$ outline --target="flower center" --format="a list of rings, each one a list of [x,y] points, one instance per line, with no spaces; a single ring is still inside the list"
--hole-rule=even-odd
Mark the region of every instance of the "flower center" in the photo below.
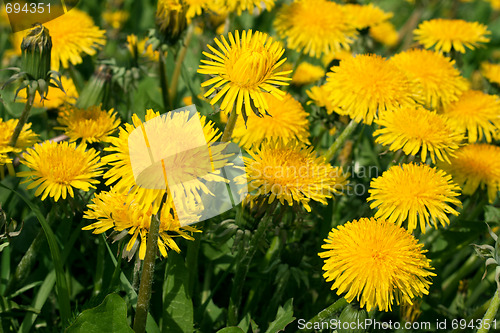
[[[252,86],[264,81],[272,69],[270,65],[271,61],[270,56],[264,48],[260,50],[236,50],[236,52],[232,53],[229,60],[226,64],[226,68],[229,76],[229,80],[241,87],[245,87]]]

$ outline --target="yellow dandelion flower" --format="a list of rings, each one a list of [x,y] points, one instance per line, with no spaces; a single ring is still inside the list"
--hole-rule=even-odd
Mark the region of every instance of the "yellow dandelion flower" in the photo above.
[[[498,11],[499,9],[500,11],[500,0],[487,0],[490,4],[493,9]]]
[[[374,132],[375,142],[389,147],[390,151],[396,151],[400,149],[407,155],[415,155],[420,152],[422,163],[426,161],[429,154],[433,163],[435,163],[436,159],[449,161],[449,157],[459,146],[464,137],[457,129],[447,122],[447,118],[432,111],[427,110],[421,107],[413,107],[411,108],[403,108],[390,112],[382,113],[380,117],[376,122],[382,127]]]
[[[101,106],[92,106],[86,109],[81,109],[71,105],[66,105],[61,109],[57,121],[64,127],[56,127],[56,129],[64,130],[66,135],[68,135],[71,142],[80,139],[84,142],[90,143],[104,141],[108,141],[110,136],[120,124],[120,122],[113,109],[106,111],[101,109]]]
[[[468,90],[461,95],[459,100],[445,107],[442,114],[447,118],[449,122],[463,133],[467,133],[469,143],[481,140],[484,136],[487,142],[491,142],[492,138],[500,127],[500,99],[495,95],[491,95],[475,90]]]
[[[130,260],[139,248],[139,259],[144,261],[147,243],[147,238],[151,222],[152,216],[158,213],[158,206],[155,210],[154,207],[144,208],[139,205],[135,196],[130,194],[122,194],[112,191],[108,192],[103,192],[96,194],[91,203],[87,205],[88,210],[85,213],[84,218],[98,221],[81,229],[84,230],[93,230],[93,234],[99,234],[111,229],[119,234],[114,239],[121,238],[127,234],[131,236],[124,250],[124,254],[128,254]],[[195,228],[188,226],[181,227],[178,219],[177,219],[172,200],[167,200],[162,209],[160,216],[160,226],[158,242],[158,246],[161,256],[166,257],[169,249],[179,252],[181,251],[173,238],[179,237],[189,240],[195,239],[189,233],[202,231]]]
[[[52,53],[51,65],[53,70],[59,70],[60,65],[64,68],[68,68],[70,63],[76,65],[82,62],[82,55],[95,55],[97,51],[106,41],[105,31],[98,28],[88,14],[75,8],[73,8],[65,14],[58,17],[45,23],[44,26],[48,29],[52,39]],[[15,53],[20,56],[21,52],[20,46],[25,33],[26,32],[22,31],[12,35],[12,43]]]
[[[301,62],[297,67],[297,68],[293,74],[292,78],[291,83],[295,85],[305,85],[316,82],[320,79],[325,75],[325,71],[322,67],[311,64],[307,62]]]
[[[269,94],[265,97],[269,107],[268,111],[269,115],[259,117],[254,114],[250,114],[246,123],[240,118],[237,122],[233,134],[233,138],[243,147],[249,149],[253,146],[259,146],[265,139],[282,139],[285,144],[293,140],[297,140],[304,143],[309,144],[308,135],[309,137],[309,122],[307,118],[308,114],[297,100],[287,93],[282,101]]]
[[[393,47],[397,44],[399,40],[398,33],[394,25],[390,21],[386,21],[370,27],[369,33],[372,38],[377,41],[389,47]]]
[[[9,146],[0,146],[0,167],[3,167],[3,165],[8,164],[9,164],[13,161],[12,160],[9,156],[10,153],[14,151],[14,148]],[[3,179],[3,168],[0,168],[0,174]]]
[[[343,49],[349,49],[355,38],[357,33],[355,28],[351,23],[343,6],[331,1],[323,0],[296,0],[290,4],[284,4],[277,13],[274,23],[278,36],[282,39],[286,39],[287,47],[309,55],[309,56],[318,58],[325,54],[337,52]]]
[[[323,65],[327,67],[331,67],[333,65],[332,62],[335,61],[340,62],[340,61],[345,59],[354,57],[354,55],[352,51],[344,50],[339,50],[341,51],[326,54],[323,56],[321,61]]]
[[[21,163],[29,167],[31,171],[18,172],[18,177],[28,177],[23,183],[32,181],[27,188],[30,189],[38,187],[35,193],[35,197],[43,194],[41,199],[44,200],[48,196],[52,197],[57,202],[61,196],[64,200],[69,192],[70,197],[75,197],[73,188],[88,191],[92,188],[95,188],[94,184],[98,184],[99,180],[94,179],[102,175],[101,164],[99,161],[99,153],[92,148],[87,150],[87,146],[84,144],[78,146],[74,143],[63,142],[59,143],[55,142],[45,142],[37,145],[33,148],[29,148],[23,156]]]
[[[36,93],[34,102],[33,106],[40,108],[55,109],[66,103],[74,104],[78,98],[79,95],[72,79],[66,76],[61,76],[61,82],[65,92],[59,89],[53,88],[49,88],[46,98],[42,102],[38,90]],[[19,92],[17,101],[22,103],[26,103],[26,93],[25,88]]]
[[[267,199],[267,203],[273,203],[277,198],[282,205],[286,201],[290,207],[296,202],[303,205],[307,212],[312,211],[309,202],[312,200],[327,204],[326,198],[330,198],[335,194],[340,194],[342,190],[347,184],[347,175],[344,175],[341,168],[331,166],[324,158],[316,156],[312,146],[308,148],[296,141],[291,141],[286,145],[280,140],[264,142],[261,147],[249,152],[251,158],[244,157],[247,172],[248,186],[249,193],[256,199]]]
[[[243,11],[254,12],[256,9],[260,12],[264,10],[271,10],[274,6],[276,0],[216,0],[211,2],[213,3],[208,7],[216,13],[226,12],[228,13],[232,12],[236,12],[239,17]]]
[[[32,131],[31,127],[31,123],[26,123],[23,127],[21,131],[17,141],[15,147],[10,147],[9,144],[11,138],[18,123],[18,119],[12,119],[5,121],[0,117],[0,150],[4,153],[10,152],[19,153],[25,149],[31,146],[38,141],[38,135]]]
[[[308,105],[314,102],[317,106],[325,108],[328,114],[335,112],[341,115],[347,115],[347,113],[339,107],[333,104],[330,98],[332,92],[332,88],[328,82],[320,86],[314,86],[309,90],[306,91],[307,94],[312,101],[308,101]]]
[[[171,112],[163,116],[160,125],[156,130],[155,141],[163,143],[156,147],[154,151],[164,149],[168,150],[161,156],[176,156],[175,160],[169,159],[165,160],[167,170],[174,172],[178,169],[170,163],[176,163],[179,168],[186,170],[193,170],[193,180],[187,183],[185,189],[186,193],[196,195],[197,189],[205,187],[199,180],[198,166],[192,163],[200,163],[205,156],[197,160],[191,148],[186,148],[186,141],[194,136],[201,123],[206,142],[211,150],[211,162],[214,163],[214,168],[218,169],[219,156],[218,151],[220,144],[217,149],[212,146],[221,135],[213,123],[204,117],[189,117],[189,112]],[[112,166],[103,177],[107,179],[106,185],[115,184],[116,191],[120,193],[131,193],[137,196],[138,201],[143,208],[152,205],[158,207],[166,190],[161,188],[148,188],[137,184],[134,175],[134,170],[131,163],[131,157],[129,143],[129,136],[135,129],[142,127],[142,121],[134,114],[132,118],[134,124],[126,124],[119,129],[119,136],[109,138],[111,146],[103,149],[111,154],[103,157],[103,162]],[[152,110],[147,110],[146,121],[159,117],[159,113]],[[143,161],[150,161],[148,151],[144,151]],[[182,154],[186,149],[190,150],[192,154]],[[213,180],[212,175],[207,175],[207,181]],[[181,160],[184,156],[188,160]],[[169,177],[176,177],[172,173]]]
[[[372,4],[365,5],[353,4],[344,4],[344,9],[352,25],[354,25],[356,29],[360,30],[374,26],[379,24],[390,19],[393,15],[393,13],[386,13],[380,8]]]
[[[127,36],[127,47],[133,55],[137,49],[138,56],[143,56],[147,58],[151,61],[158,61],[159,57],[159,51],[153,51],[153,48],[151,44],[146,47],[146,43],[148,42],[149,38],[143,38],[140,40],[138,40],[137,36],[133,34]]]
[[[421,309],[421,305],[422,301],[420,300],[416,300],[418,301],[413,301],[413,304],[403,302],[400,307],[400,317],[404,322],[408,322],[412,323],[416,321],[420,316],[422,313]]]
[[[278,98],[282,98],[286,94],[275,86],[288,85],[285,81],[292,79],[286,77],[291,71],[274,72],[285,62],[286,58],[280,59],[284,52],[283,48],[280,43],[275,41],[266,34],[261,32],[254,32],[250,31],[243,31],[240,38],[240,34],[237,30],[234,35],[229,32],[229,44],[224,36],[220,36],[222,43],[217,39],[213,39],[221,51],[216,50],[213,46],[207,45],[213,53],[202,52],[203,54],[212,60],[200,60],[205,65],[201,65],[197,73],[212,75],[212,78],[202,83],[202,87],[213,86],[203,95],[207,97],[217,92],[210,102],[212,106],[224,96],[220,107],[222,111],[230,113],[236,102],[236,113],[242,113],[244,118],[249,114],[253,112],[259,115],[266,112],[268,106],[264,97],[264,93],[269,93]]]
[[[465,146],[456,151],[455,156],[451,159],[450,163],[440,163],[437,165],[448,173],[452,175],[454,181],[458,183],[462,188],[464,194],[471,195],[479,188],[484,189],[486,186],[490,204],[494,201],[500,188],[500,147],[488,144],[475,143]]]
[[[481,72],[484,77],[490,82],[495,84],[500,85],[500,64],[494,64],[487,62],[483,62],[481,65]]]
[[[112,27],[112,28],[117,30],[121,29],[130,16],[130,12],[122,10],[109,11],[110,10],[102,12],[102,17],[104,21],[105,21],[107,25]]]
[[[371,181],[368,202],[372,201],[370,205],[371,209],[378,208],[375,217],[383,219],[401,226],[404,221],[408,221],[407,231],[411,232],[416,228],[419,221],[421,231],[425,234],[425,226],[433,224],[436,229],[439,223],[444,226],[450,223],[447,213],[455,215],[460,214],[450,204],[461,207],[461,203],[456,197],[460,195],[460,187],[452,182],[452,177],[443,171],[424,164],[415,164],[414,163],[393,166],[379,177]]]
[[[466,47],[472,49],[479,47],[480,43],[488,43],[491,39],[486,36],[490,35],[490,31],[488,31],[486,26],[477,22],[469,22],[458,19],[443,19],[439,18],[422,22],[414,32],[415,40],[422,44],[425,48],[429,49],[433,47],[437,52],[449,52],[453,49],[458,52],[465,53]]]
[[[345,294],[344,298],[350,303],[355,299],[360,302],[360,307],[369,311],[377,307],[381,311],[390,311],[394,302],[399,305],[404,302],[412,304],[412,299],[428,294],[431,277],[437,275],[431,272],[430,260],[425,257],[423,246],[413,236],[400,227],[380,219],[368,218],[361,218],[332,229],[321,248],[326,251],[319,253],[320,258],[324,258],[323,275],[327,282],[334,281],[331,290],[337,289],[337,295]]]
[[[438,107],[441,103],[445,105],[457,100],[459,95],[468,89],[468,83],[466,79],[462,77],[459,71],[454,67],[455,61],[436,52],[427,50],[417,49],[413,49],[396,54],[389,60],[408,76],[410,80],[416,83],[418,87],[417,89],[420,93],[420,101],[434,109]]]
[[[387,110],[392,111],[400,107],[407,107],[415,104],[413,97],[415,97],[414,86],[403,72],[402,72],[394,65],[381,56],[375,55],[358,55],[358,56],[342,60],[339,66],[333,66],[327,76],[327,82],[331,90],[330,98],[333,104],[343,109],[352,118],[358,122],[362,121],[368,125],[372,123],[373,119],[377,117],[377,111],[380,112]]]

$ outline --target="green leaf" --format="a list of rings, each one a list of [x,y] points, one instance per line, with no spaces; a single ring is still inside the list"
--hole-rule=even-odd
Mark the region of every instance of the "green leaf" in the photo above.
[[[493,222],[500,223],[500,208],[499,208],[492,206],[486,206],[485,209],[485,222]]]
[[[127,322],[127,306],[124,300],[118,295],[113,293],[108,295],[101,304],[94,308],[83,311],[71,326],[67,328],[66,332],[69,333],[99,333],[103,332],[112,333],[133,332]]]
[[[279,307],[278,312],[276,318],[270,325],[266,332],[267,333],[275,333],[284,330],[287,325],[292,322],[296,319],[293,315],[293,299],[290,299],[285,303],[284,307]]]
[[[236,326],[231,326],[233,327],[227,327],[222,329],[216,332],[219,333],[244,333],[244,332],[241,328]]]
[[[165,281],[163,289],[164,300],[163,305],[164,311],[162,332],[176,333],[179,332],[193,332],[193,305],[188,293],[188,284],[189,273],[186,267],[184,257],[172,251],[168,255],[165,275]]]
[[[62,322],[66,323],[69,319],[71,311],[69,296],[69,292],[65,275],[63,268],[59,247],[53,232],[46,220],[36,205],[16,191],[0,183],[0,186],[11,191],[24,201],[29,208],[36,216],[41,225],[47,239],[56,274],[57,296]]]
[[[137,304],[137,294],[130,282],[122,271],[120,274],[120,280],[122,284],[123,289],[127,294],[130,304],[135,308]],[[159,329],[158,325],[153,318],[149,312],[148,314],[146,325],[146,332],[151,333],[160,333],[160,329]],[[116,269],[117,264],[118,264],[116,259],[108,243],[104,242],[106,246],[111,259]],[[104,234],[102,237],[105,240]]]

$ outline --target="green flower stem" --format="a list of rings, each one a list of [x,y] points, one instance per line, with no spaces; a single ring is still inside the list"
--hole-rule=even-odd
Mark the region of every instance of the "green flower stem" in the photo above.
[[[228,312],[227,326],[236,326],[238,323],[238,314],[241,302],[244,283],[252,260],[263,238],[265,238],[266,233],[272,222],[272,214],[266,214],[259,222],[257,229],[252,236],[248,247],[245,247],[243,241],[241,241],[236,258],[236,272],[233,281]]]
[[[343,131],[337,138],[329,148],[325,154],[326,161],[330,161],[340,149],[344,144],[345,142],[351,135],[357,127],[358,123],[356,121],[352,120],[351,120],[349,124],[347,125]]]
[[[471,272],[478,268],[480,265],[480,260],[474,252],[462,266],[447,278],[442,284],[443,295],[443,299],[447,299],[451,294],[451,293],[455,292],[460,280],[461,280]]]
[[[488,332],[495,318],[499,308],[500,304],[500,296],[499,298],[500,289],[497,289],[494,294],[491,300],[488,308],[483,318],[482,322],[483,326],[479,329],[478,329],[477,333],[484,333]],[[486,328],[483,324],[490,323],[490,327]]]
[[[151,297],[154,272],[157,247],[159,233],[160,221],[158,215],[154,215],[152,219],[148,235],[146,251],[141,278],[137,302],[136,312],[134,320],[133,328],[136,333],[141,333],[145,332],[147,318],[150,299]]]
[[[230,114],[223,133],[221,140],[221,142],[228,142],[230,141],[236,124],[237,118],[237,114],[236,109],[233,108],[233,109]]]
[[[183,44],[177,56],[174,70],[169,91],[169,97],[173,104],[174,103],[177,95],[178,82],[184,60],[187,53],[188,48],[193,35],[194,29],[193,25],[189,25],[186,35],[184,39]]]
[[[15,147],[16,144],[19,136],[21,132],[29,117],[33,104],[35,96],[35,92],[31,93],[28,88],[27,91],[28,98],[20,118],[19,119],[9,143],[10,146]]]
[[[7,286],[5,294],[7,295],[14,291],[14,289],[18,283],[23,281],[29,274],[31,270],[37,259],[37,256],[43,246],[47,244],[47,239],[44,230],[41,228],[28,249],[17,266],[14,274],[11,278]],[[47,222],[50,228],[54,225],[55,220],[54,215],[57,216],[57,214],[54,214],[52,210],[47,217]]]
[[[162,95],[164,107],[164,112],[167,112],[171,110],[171,101],[169,97],[168,80],[165,64],[165,58],[164,53],[160,51],[159,54],[159,68],[160,82],[162,91]]]
[[[314,317],[308,321],[312,323],[316,322],[320,322],[331,319],[332,317],[338,313],[339,313],[349,304],[345,298],[341,298],[325,309],[321,311]],[[302,332],[310,332],[314,329],[310,329],[302,330]]]

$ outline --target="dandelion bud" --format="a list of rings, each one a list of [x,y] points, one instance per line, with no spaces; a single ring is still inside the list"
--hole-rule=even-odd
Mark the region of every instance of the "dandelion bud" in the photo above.
[[[97,106],[104,102],[111,78],[111,69],[105,65],[100,65],[96,71],[84,87],[76,104],[77,108],[86,109],[92,106]]]
[[[159,0],[157,8],[156,19],[158,30],[163,38],[163,41],[167,44],[172,45],[177,42],[187,26],[187,20],[186,16],[187,10],[187,6],[180,0]]]
[[[339,321],[341,324],[337,332],[340,333],[361,333],[365,331],[360,323],[364,323],[368,317],[368,313],[365,309],[361,309],[356,305],[351,304],[347,305],[342,312],[339,317]]]
[[[48,78],[48,73],[51,69],[51,59],[52,41],[48,29],[38,23],[23,39],[21,46],[22,54],[22,71],[26,72],[32,79],[37,80],[42,79],[44,80]]]

